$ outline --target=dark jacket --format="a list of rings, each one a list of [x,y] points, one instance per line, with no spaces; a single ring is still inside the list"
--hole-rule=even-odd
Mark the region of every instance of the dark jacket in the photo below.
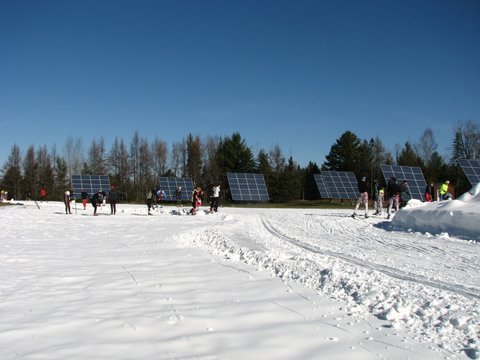
[[[111,190],[108,195],[108,200],[111,202],[116,202],[118,199],[118,192],[114,190]]]
[[[368,186],[366,182],[365,181],[361,181],[359,182],[358,183],[358,189],[360,193],[363,193],[368,192]]]
[[[399,184],[397,184],[396,180],[394,180],[390,179],[387,185],[387,189],[388,197],[391,198],[397,195],[401,192],[401,188]]]

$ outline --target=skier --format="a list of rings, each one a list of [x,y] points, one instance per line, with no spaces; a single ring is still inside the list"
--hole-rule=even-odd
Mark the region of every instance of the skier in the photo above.
[[[66,214],[72,214],[70,204],[71,199],[70,195],[70,191],[66,190],[64,194],[64,198],[65,208]]]
[[[212,188],[212,197],[210,207],[210,212],[217,212],[218,210],[220,194],[220,183]]]
[[[360,193],[360,196],[358,197],[354,212],[353,212],[352,216],[354,219],[357,215],[356,212],[361,204],[363,203],[365,207],[365,218],[369,218],[368,211],[368,199],[369,201],[368,192],[368,186],[366,182],[366,177],[362,177],[360,182],[358,184],[358,189]]]
[[[151,210],[152,209],[154,209],[154,204],[156,196],[156,190],[154,189],[152,189],[148,191],[146,198],[146,202],[148,209],[148,215],[152,215]]]
[[[387,219],[390,219],[392,207],[395,207],[395,211],[399,211],[400,199],[400,193],[401,191],[399,183],[398,185],[395,177],[391,177],[387,185],[388,204],[387,215]]]
[[[375,183],[374,187],[375,195],[374,209],[375,209],[374,215],[381,215],[383,211],[384,190],[377,180],[374,181],[374,182]]]

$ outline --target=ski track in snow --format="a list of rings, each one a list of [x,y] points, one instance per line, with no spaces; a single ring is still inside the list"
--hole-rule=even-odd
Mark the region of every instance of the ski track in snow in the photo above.
[[[238,218],[224,217],[224,224],[200,230],[192,237],[188,236],[187,244],[208,248],[219,255],[233,261],[239,261],[270,270],[274,276],[298,282],[346,302],[359,312],[365,311],[392,322],[392,326],[406,327],[424,342],[433,341],[451,356],[472,343],[477,344],[479,340],[480,279],[479,244],[453,238],[406,232],[393,231],[390,223],[383,218],[352,219],[347,211],[319,211],[311,214],[300,210],[286,213],[281,211],[247,210]],[[471,314],[468,320],[456,311],[461,310]]]

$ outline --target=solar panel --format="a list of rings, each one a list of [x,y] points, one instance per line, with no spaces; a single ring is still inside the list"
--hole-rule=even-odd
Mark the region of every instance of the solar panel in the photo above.
[[[401,183],[403,180],[407,180],[409,193],[410,193],[412,198],[423,201],[425,200],[424,196],[424,192],[427,184],[426,183],[424,176],[420,167],[414,167],[394,165],[388,165],[382,164],[381,167],[385,180],[385,183],[388,183],[388,181],[391,177],[395,177],[397,179],[397,183]]]
[[[230,189],[232,200],[237,201],[268,201],[270,200],[266,186],[265,180],[263,174],[247,173],[227,173],[227,177]]]
[[[322,198],[341,199],[356,199],[359,195],[358,182],[353,172],[345,171],[321,171],[321,174],[313,174],[319,191]]]
[[[177,187],[181,187],[181,200],[187,200],[187,201],[191,200],[192,193],[194,189],[193,179],[189,177],[180,178],[174,177],[160,177],[160,189],[165,192],[165,196],[164,200],[171,201],[176,200],[176,194],[175,194]]]
[[[463,159],[459,159],[458,163],[464,172],[469,181],[472,186],[474,186],[480,182],[480,160]]]
[[[108,175],[71,175],[71,182],[75,199],[81,199],[81,193],[85,191],[92,197],[94,193],[100,190],[108,193],[110,189],[110,183]]]

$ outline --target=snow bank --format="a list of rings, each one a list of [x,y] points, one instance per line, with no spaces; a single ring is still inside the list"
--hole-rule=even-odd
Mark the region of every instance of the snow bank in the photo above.
[[[401,229],[406,229],[426,233],[438,234],[442,233],[459,237],[471,239],[478,241],[480,240],[480,183],[456,200],[427,203],[423,203],[413,202],[408,206],[402,209],[396,214],[391,223],[394,228]]]

